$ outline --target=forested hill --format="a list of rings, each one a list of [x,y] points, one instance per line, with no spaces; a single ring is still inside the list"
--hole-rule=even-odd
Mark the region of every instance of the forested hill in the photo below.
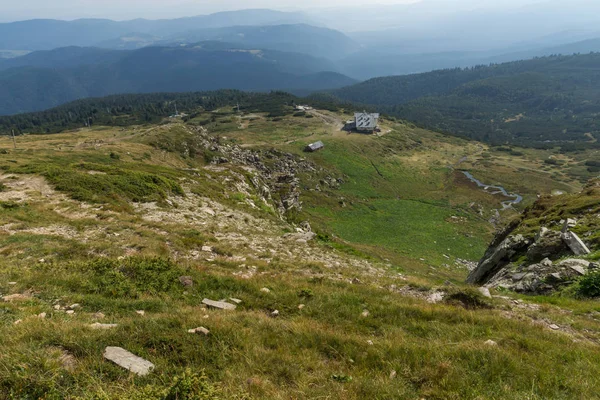
[[[600,120],[596,117],[600,111],[600,52],[585,55],[555,56],[502,64],[462,69],[441,70],[423,74],[377,78],[352,86],[333,91],[334,95],[343,100],[375,105],[383,111],[428,128],[496,144],[512,143],[529,146],[551,146],[578,147],[577,143],[588,146],[597,146],[600,138]]]
[[[180,112],[188,115],[181,117],[185,120],[192,118],[200,111],[212,111],[222,107],[240,104],[240,111],[268,113],[269,118],[276,118],[293,113],[295,104],[310,104],[321,109],[337,110],[339,105],[323,100],[315,100],[301,99],[289,93],[277,91],[269,93],[254,93],[235,90],[220,90],[209,92],[169,93],[135,94],[116,95],[100,98],[93,98],[78,100],[49,110],[8,116],[0,116],[0,135],[8,135],[13,129],[15,134],[34,133],[56,133],[86,126],[86,124],[108,126],[125,126],[152,123],[159,123],[165,118],[172,116],[175,112],[175,107]]]

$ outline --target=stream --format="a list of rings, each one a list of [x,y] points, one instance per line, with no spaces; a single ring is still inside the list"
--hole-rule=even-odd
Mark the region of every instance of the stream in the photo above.
[[[499,194],[513,200],[502,201],[503,210],[504,210],[520,203],[523,201],[523,197],[521,195],[507,192],[506,189],[501,186],[489,185],[483,183],[474,177],[470,172],[466,171],[462,171],[465,176],[471,181],[477,184],[478,187],[483,188],[483,190],[493,195],[497,195]]]

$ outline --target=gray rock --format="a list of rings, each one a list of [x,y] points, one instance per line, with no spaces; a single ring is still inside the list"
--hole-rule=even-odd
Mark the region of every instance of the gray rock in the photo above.
[[[103,357],[124,368],[140,376],[144,376],[150,373],[155,368],[154,364],[135,355],[120,347],[106,347]]]
[[[554,257],[566,251],[567,248],[561,236],[561,232],[555,231],[542,227],[540,231],[536,236],[534,244],[527,249],[527,258],[533,262],[538,262],[550,257]]]
[[[242,302],[242,300],[234,298],[230,298],[229,300],[237,304],[241,304]]]
[[[435,304],[440,302],[443,301],[444,297],[445,294],[442,292],[435,292],[428,296],[427,301],[428,303]]]
[[[549,258],[546,258],[540,262],[540,266],[541,265],[545,267],[550,267],[554,264],[553,263]]]
[[[209,335],[210,331],[206,328],[202,327],[198,327],[198,328],[188,330],[188,333],[197,334],[201,334],[205,336]]]
[[[497,342],[496,342],[492,340],[487,340],[487,341],[483,343],[488,346],[494,347],[498,346]]]
[[[512,256],[529,244],[529,241],[521,235],[515,235],[508,237],[495,247],[491,247],[479,264],[469,275],[467,279],[467,283],[476,284],[484,284],[502,268],[508,264]]]
[[[567,259],[558,263],[558,267],[563,268],[569,268],[576,267],[585,268],[589,268],[591,263],[589,261],[580,259]]]
[[[116,324],[106,324],[98,323],[94,323],[90,325],[89,324],[90,328],[100,330],[105,330],[112,329],[118,327],[118,325]]]
[[[563,281],[563,278],[561,274],[559,273],[552,273],[548,275],[548,280],[550,281],[559,282]]]
[[[525,273],[515,273],[517,274],[513,274],[511,277],[513,281],[519,281],[523,279],[526,275]]]
[[[583,268],[579,266],[573,265],[568,267],[572,269],[572,270],[576,272],[580,275],[586,275],[587,271]]]
[[[565,233],[569,231],[573,228],[577,226],[577,221],[574,219],[572,219],[570,218],[563,222],[562,233]]]
[[[488,288],[484,287],[479,287],[478,290],[484,297],[489,298],[491,299],[492,297],[490,292]]]
[[[183,276],[179,277],[179,282],[185,287],[192,287],[193,285],[193,278],[190,276]]]
[[[215,301],[208,299],[203,299],[202,303],[209,307],[218,309],[227,310],[235,310],[237,306],[223,301]]]
[[[585,244],[575,233],[571,232],[566,232],[561,234],[563,240],[575,255],[580,256],[586,255],[592,253],[589,249]]]

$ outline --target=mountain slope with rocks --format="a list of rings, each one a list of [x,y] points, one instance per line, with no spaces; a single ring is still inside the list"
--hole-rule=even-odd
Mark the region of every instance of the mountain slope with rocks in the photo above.
[[[523,293],[536,294],[550,293],[575,282],[579,278],[600,268],[597,262],[600,248],[600,182],[594,181],[587,186],[582,193],[542,198],[496,236],[477,267],[468,277],[467,282],[475,284],[484,284],[490,287],[501,288]]]
[[[186,110],[187,117],[175,116],[148,123],[85,127],[54,134],[30,134],[0,138],[0,338],[0,399],[255,399],[324,398],[357,399],[419,398],[502,399],[593,398],[600,389],[600,324],[596,301],[556,298],[552,305],[494,289],[483,294],[462,282],[492,234],[491,215],[507,218],[520,212],[516,208],[502,209],[503,196],[482,190],[453,167],[458,163],[486,181],[494,182],[484,171],[503,170],[507,180],[498,182],[512,192],[510,181],[519,170],[511,170],[484,145],[433,133],[382,117],[379,135],[350,134],[339,129],[349,113],[319,109],[299,113],[279,95],[268,96],[262,100],[280,104],[280,114],[232,104]],[[523,174],[532,184],[528,191],[517,188],[527,201],[538,191],[557,187],[534,169]],[[595,250],[597,237],[584,235],[583,227],[590,224],[574,207],[563,218],[577,218],[578,226],[570,228]],[[549,204],[573,198],[580,207],[589,207],[598,190],[593,186],[590,197],[552,197]],[[326,146],[317,153],[303,153],[307,144],[321,139]],[[524,238],[540,229],[520,225]],[[528,212],[529,220],[546,216]]]

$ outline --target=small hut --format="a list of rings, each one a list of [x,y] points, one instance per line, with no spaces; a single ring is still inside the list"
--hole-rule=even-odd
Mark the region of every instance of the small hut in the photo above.
[[[315,152],[320,150],[324,148],[325,147],[323,142],[321,141],[317,141],[317,142],[307,145],[304,151],[307,152]]]

